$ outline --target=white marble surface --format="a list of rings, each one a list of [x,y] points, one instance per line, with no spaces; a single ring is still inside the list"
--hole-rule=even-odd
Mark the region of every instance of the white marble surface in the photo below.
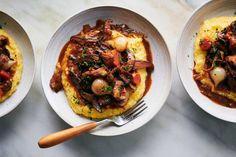
[[[23,157],[27,156],[40,157],[45,156],[88,157],[92,157],[96,156],[100,157],[141,157],[145,156],[150,157],[156,156],[195,157],[231,157],[236,156],[236,124],[225,122],[211,116],[199,108],[189,97],[181,84],[175,65],[175,49],[178,38],[185,22],[195,8],[206,0],[193,1],[193,0],[126,0],[74,0],[60,1],[56,0],[46,1],[34,0],[36,1],[24,0],[19,1],[7,0],[0,0],[0,10],[4,11],[12,16],[20,22],[26,30],[32,41],[35,51],[37,63],[37,70],[35,79],[32,87],[29,93],[22,103],[12,112],[4,117],[0,118],[0,157]],[[53,111],[45,98],[41,87],[40,76],[40,67],[41,57],[51,36],[60,24],[69,17],[87,8],[101,5],[113,5],[125,7],[135,11],[143,15],[156,26],[164,37],[169,47],[172,56],[174,68],[174,78],[171,92],[165,104],[159,113],[147,124],[143,127],[131,133],[120,136],[112,137],[98,137],[87,134],[55,147],[48,149],[38,149],[37,142],[42,135],[69,127]]]

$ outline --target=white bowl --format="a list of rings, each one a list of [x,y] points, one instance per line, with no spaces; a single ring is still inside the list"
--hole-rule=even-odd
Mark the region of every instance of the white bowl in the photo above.
[[[154,26],[144,18],[136,13],[126,9],[115,7],[102,7],[98,7],[89,9],[79,13],[73,16],[60,26],[51,39],[49,43],[43,58],[41,71],[42,83],[45,94],[51,106],[60,117],[66,122],[72,126],[75,126],[92,121],[75,114],[69,106],[65,95],[63,91],[56,93],[51,90],[49,84],[51,78],[60,52],[64,45],[69,40],[71,36],[76,34],[81,31],[83,25],[86,24],[95,25],[96,20],[101,19],[113,19],[114,23],[122,23],[126,24],[132,28],[145,33],[148,37],[148,41],[150,42],[155,69],[152,74],[152,78],[153,82],[149,91],[144,98],[148,106],[146,113],[129,123],[121,127],[112,126],[97,130],[91,132],[91,134],[105,136],[112,136],[127,133],[136,129],[140,127],[149,121],[160,109],[164,103],[168,95],[171,85],[171,61],[169,52],[167,47],[160,33],[156,30]]]
[[[197,104],[204,110],[214,116],[223,120],[232,122],[236,122],[236,109],[228,108],[215,103],[205,96],[201,94],[193,78],[192,70],[194,65],[193,56],[193,45],[195,38],[195,33],[199,31],[200,26],[204,20],[211,18],[225,15],[228,16],[233,16],[236,10],[236,0],[218,0],[216,1],[211,1],[206,3],[196,10],[192,15],[186,24],[184,28],[178,43],[177,48],[177,64],[180,77],[185,88],[190,96],[195,102]]]
[[[28,36],[24,30],[17,21],[16,22],[13,18],[6,14],[0,11],[0,24],[7,33],[11,36],[12,36],[21,52],[22,52],[23,64],[23,72],[22,77],[20,83],[17,88],[17,89],[13,94],[13,95],[6,100],[4,102],[0,103],[0,117],[4,116],[5,115],[11,111],[17,106],[18,106],[27,94],[32,84],[34,76],[35,66],[35,61],[33,49],[30,40]]]

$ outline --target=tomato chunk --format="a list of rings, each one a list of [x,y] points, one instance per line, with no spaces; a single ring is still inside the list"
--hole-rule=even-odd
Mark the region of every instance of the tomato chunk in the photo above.
[[[136,73],[134,75],[133,73],[132,82],[134,85],[139,85],[141,81],[141,78],[140,74]]]
[[[201,50],[206,51],[207,51],[211,48],[212,44],[212,42],[206,38],[205,38],[201,40],[200,41],[199,45],[201,49]]]
[[[7,80],[11,78],[10,74],[2,70],[0,70],[0,77],[2,77],[2,78]]]
[[[120,59],[119,52],[117,51],[115,51],[113,60],[113,64],[118,67],[120,66]]]

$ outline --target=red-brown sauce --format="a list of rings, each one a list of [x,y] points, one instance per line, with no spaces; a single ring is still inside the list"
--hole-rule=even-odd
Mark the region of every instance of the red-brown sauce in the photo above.
[[[147,57],[147,61],[152,62],[153,62],[152,58],[152,54],[149,42],[144,38],[143,37],[143,42],[146,52]],[[151,69],[147,69],[147,73],[146,82],[145,80],[146,87],[144,95],[146,95],[150,88],[152,83],[151,75],[152,71]]]
[[[150,61],[148,62],[152,63],[152,54],[149,42],[148,42],[145,37],[142,33],[134,32],[136,31],[131,31],[131,33],[139,35],[137,36],[141,35],[143,38],[143,43],[146,51],[147,61]],[[143,96],[146,95],[146,94],[150,88],[152,82],[151,75],[151,74],[153,70],[152,68],[147,68],[147,74],[145,82],[145,91]],[[61,51],[59,56],[58,61],[57,63],[61,63],[64,57],[66,51],[69,44],[74,44],[70,39],[63,47]],[[127,36],[129,35],[126,31],[122,31],[122,27],[118,26],[113,26],[116,27],[123,35]],[[80,92],[75,86],[74,88],[77,93],[77,97],[80,98],[81,98]],[[107,107],[111,108],[116,107],[123,107],[121,106],[112,106],[108,105]],[[73,83],[70,77],[68,75],[68,80],[69,80],[72,85]],[[96,26],[93,28],[96,28],[97,24]],[[54,75],[56,74],[55,72]],[[84,28],[85,30],[85,27]],[[50,84],[51,86],[51,83]]]
[[[236,102],[232,100],[227,98],[227,97],[222,96],[216,93],[213,93],[210,88],[209,86],[203,84],[198,80],[194,78],[195,81],[201,93],[206,96],[211,100],[216,103],[223,106],[232,108],[236,108]],[[197,74],[194,69],[193,71],[193,75],[196,74]],[[222,89],[223,91],[225,90],[223,89]]]
[[[145,91],[143,96],[145,96],[149,90],[151,86],[152,82],[151,73],[152,73],[152,69],[147,69],[147,74],[145,84]],[[153,62],[152,55],[152,53],[149,42],[144,38],[143,39],[143,43],[146,51],[147,61],[152,62]],[[70,43],[70,41],[68,41],[63,47],[60,53],[57,63],[61,63],[63,59],[68,46]],[[77,95],[79,95],[78,93]],[[77,92],[77,89],[76,90]]]

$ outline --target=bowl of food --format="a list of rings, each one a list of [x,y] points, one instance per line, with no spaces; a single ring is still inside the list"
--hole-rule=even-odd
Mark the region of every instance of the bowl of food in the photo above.
[[[41,71],[43,88],[46,96],[51,106],[60,117],[70,125],[75,126],[94,120],[98,120],[122,114],[136,104],[139,100],[143,98],[149,106],[147,112],[125,126],[119,127],[112,126],[90,132],[95,135],[108,136],[118,135],[126,133],[136,129],[148,122],[160,109],[167,97],[170,89],[171,81],[171,61],[168,49],[163,39],[159,33],[151,23],[141,16],[129,10],[116,7],[96,7],[84,11],[75,15],[62,24],[52,37],[49,43],[43,58]]]
[[[31,86],[33,80],[35,63],[34,60],[34,55],[32,46],[29,38],[23,28],[13,18],[6,14],[0,11],[0,117],[8,113],[12,110],[21,102],[28,92]]]
[[[203,109],[214,116],[227,121],[236,122],[236,85],[236,45],[236,18],[235,14],[236,6],[236,2],[232,0],[227,1],[223,0],[218,1],[212,1],[208,2],[195,11],[186,24],[184,28],[177,47],[177,65],[182,82],[185,88],[194,101]]]

